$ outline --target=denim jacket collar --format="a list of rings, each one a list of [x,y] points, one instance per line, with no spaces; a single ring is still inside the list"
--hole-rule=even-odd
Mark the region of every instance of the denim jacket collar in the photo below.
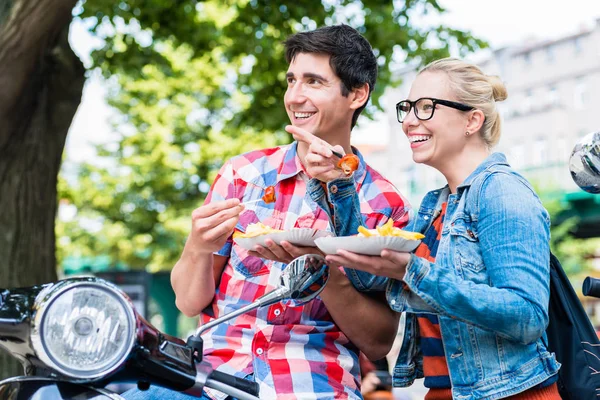
[[[509,165],[506,158],[504,154],[500,153],[492,153],[466,178],[464,182],[457,187],[457,191],[459,191],[463,188],[471,185],[476,177],[477,177],[484,171],[497,165],[503,165],[507,166]]]
[[[417,220],[412,220],[408,228],[411,230],[421,231],[427,228],[430,223],[438,216],[441,211],[442,204],[447,200],[450,194],[449,186],[445,185],[444,187],[428,192],[422,200],[419,212],[424,218],[417,223]],[[509,165],[504,154],[500,153],[491,153],[457,188],[457,193],[462,193],[466,188],[471,186],[475,179],[480,176],[485,171],[500,165],[508,166]]]

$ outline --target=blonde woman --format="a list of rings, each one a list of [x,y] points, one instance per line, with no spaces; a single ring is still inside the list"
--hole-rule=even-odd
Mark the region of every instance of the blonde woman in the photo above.
[[[424,377],[429,391],[425,399],[560,399],[556,383],[559,364],[546,348],[545,331],[548,321],[549,283],[549,216],[529,183],[511,168],[503,154],[490,151],[500,138],[502,124],[495,104],[507,97],[506,88],[497,77],[485,75],[478,67],[456,59],[442,59],[427,65],[416,77],[407,99],[397,103],[398,119],[408,139],[415,162],[429,165],[442,173],[448,184],[426,195],[417,214],[407,228],[424,233],[425,238],[413,254],[383,250],[379,256],[366,256],[342,250],[326,259],[332,263],[345,266],[355,286],[364,290],[385,284],[388,303],[395,311],[408,313],[404,339],[394,372],[394,386],[410,386],[415,379]],[[309,170],[318,176],[332,160],[317,142],[311,146]],[[337,218],[353,220],[353,231],[361,222],[352,218],[356,213],[347,206]],[[372,279],[372,273],[388,279]]]

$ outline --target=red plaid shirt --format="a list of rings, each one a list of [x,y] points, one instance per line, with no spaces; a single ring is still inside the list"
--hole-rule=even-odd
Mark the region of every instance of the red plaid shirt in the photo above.
[[[204,333],[204,359],[212,364],[216,369],[242,377],[251,375],[260,386],[260,397],[271,399],[319,399],[323,398],[360,399],[360,374],[357,349],[335,324],[321,299],[317,298],[305,305],[297,306],[289,302],[283,302],[239,316]],[[274,186],[277,194],[275,203],[256,202],[248,206],[242,214],[236,229],[243,232],[250,223],[260,222],[276,229],[311,228],[333,232],[329,217],[311,200],[306,188],[308,177],[297,155],[297,142],[290,145],[250,152],[233,158],[222,167],[206,200],[206,204],[234,197],[244,201],[261,198],[267,186]],[[230,238],[226,244],[217,254],[229,258],[223,272],[212,304],[201,316],[201,323],[205,323],[216,317],[249,304],[265,293],[278,286],[281,273],[286,264],[253,257]],[[366,165],[359,154],[361,165],[354,175],[361,200],[361,210],[370,228],[383,224],[391,217],[408,219],[405,202],[392,185],[375,171]],[[208,391],[215,398],[219,397],[218,392]]]

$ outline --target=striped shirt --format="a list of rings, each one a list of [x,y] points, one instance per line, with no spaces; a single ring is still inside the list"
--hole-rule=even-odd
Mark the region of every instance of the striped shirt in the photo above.
[[[204,333],[204,359],[218,370],[241,377],[250,377],[260,385],[260,398],[271,399],[360,399],[360,372],[357,349],[336,325],[321,299],[317,298],[301,307],[290,302],[282,302],[241,315]],[[267,186],[275,186],[276,203],[257,202],[249,205],[241,215],[235,230],[244,232],[248,224],[260,222],[275,229],[308,228],[333,232],[329,217],[310,197],[306,190],[308,177],[297,155],[297,142],[290,145],[250,152],[233,158],[222,167],[206,200],[206,204],[228,198],[238,198],[243,202],[262,197]],[[253,257],[230,238],[217,254],[228,258],[212,303],[201,315],[201,324],[251,303],[265,293],[277,287],[285,264]],[[364,220],[370,229],[384,224],[390,216],[408,218],[404,201],[393,186],[378,173],[366,165],[361,155],[357,154],[362,162],[354,174]],[[212,398],[220,398],[217,392],[206,390]]]
[[[423,355],[423,360],[424,386],[430,388],[450,388],[451,384],[449,375],[448,366],[446,362],[438,317],[432,314],[417,314],[417,318],[421,339],[421,348]],[[443,203],[441,212],[425,233],[425,237],[422,239],[421,243],[415,251],[415,255],[434,263],[441,235],[446,208],[447,203]]]

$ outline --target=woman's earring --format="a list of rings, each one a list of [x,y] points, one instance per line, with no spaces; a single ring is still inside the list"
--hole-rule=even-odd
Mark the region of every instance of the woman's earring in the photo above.
[[[466,137],[470,136],[471,133],[468,131],[466,131],[465,134],[465,136],[468,136]]]

